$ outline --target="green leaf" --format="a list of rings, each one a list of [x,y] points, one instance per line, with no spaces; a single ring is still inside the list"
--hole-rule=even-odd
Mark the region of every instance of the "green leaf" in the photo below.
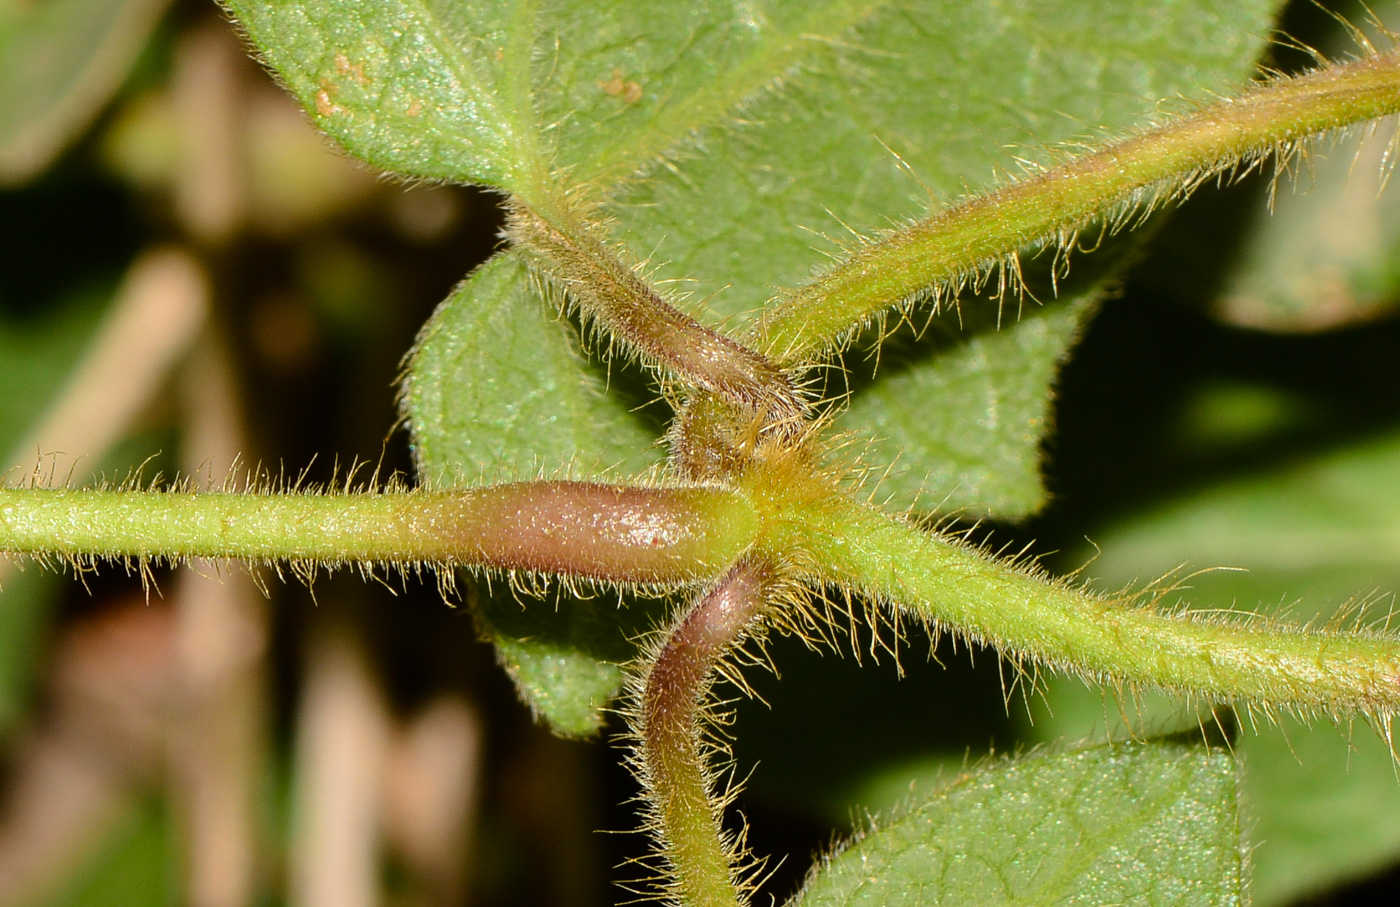
[[[1379,576],[1388,584],[1400,579],[1400,434],[1393,433],[1265,472],[1218,483],[1122,522],[1094,536],[1101,551],[1091,570],[1110,585],[1159,574],[1185,564],[1201,567],[1229,566],[1248,569],[1246,576],[1209,575],[1192,578],[1192,586],[1224,589],[1240,580],[1255,586],[1263,575],[1293,587],[1290,598],[1303,594],[1321,575],[1335,578],[1325,584],[1335,590],[1338,571],[1365,575],[1373,587]],[[1254,602],[1240,601],[1242,607],[1254,607]]]
[[[665,613],[662,601],[623,598],[611,592],[586,599],[517,597],[501,589],[484,590],[474,603],[473,615],[495,645],[499,662],[511,676],[522,699],[555,733],[568,737],[589,737],[602,730],[607,709],[623,683],[623,665],[637,657],[636,638],[663,621]]]
[[[389,0],[369,4],[348,0],[308,0],[304,2],[265,2],[232,0],[228,4],[263,55],[323,131],[354,155],[384,169],[418,177],[482,183],[518,189],[524,171],[541,163],[535,137],[536,120],[529,106],[528,90],[536,3],[472,4],[450,0]]]
[[[780,4],[694,2],[650,5],[623,2],[479,4],[450,0],[361,4],[340,0],[281,3],[233,0],[228,3],[264,56],[323,129],[352,153],[388,170],[421,177],[483,182],[524,193],[552,152],[575,180],[609,190],[689,139],[694,130],[733,118],[735,105],[769,86],[803,61],[814,43],[835,39],[871,10],[869,2],[830,2],[784,12]]]
[[[1099,129],[1125,128],[1157,113],[1157,100],[1185,92],[1198,97],[1237,86],[1250,73],[1278,5],[1276,0],[1250,0],[1222,9],[1206,0],[1179,0],[1167,16],[1161,8],[1107,2],[979,4],[934,0],[896,6],[871,0],[835,0],[806,4],[730,2],[481,5],[449,0],[363,4],[332,0],[275,3],[235,0],[229,4],[269,62],[325,131],[355,154],[385,169],[420,177],[485,182],[522,192],[547,155],[577,183],[616,195],[620,232],[675,276],[690,280],[717,314],[751,311],[777,286],[798,283],[835,248],[810,231],[877,230],[926,209],[928,194],[948,200],[1013,163],[1003,144],[1043,145],[1083,137],[1086,122]]]
[[[557,476],[568,469],[630,477],[645,473],[660,459],[653,432],[614,395],[604,395],[604,383],[579,353],[573,326],[547,312],[531,288],[523,266],[511,255],[502,255],[484,266],[456,289],[423,330],[409,366],[404,399],[421,479],[434,487]],[[514,679],[522,696],[557,732],[575,736],[591,734],[601,726],[603,709],[621,685],[621,665],[636,652],[630,640],[657,618],[657,607],[631,606],[620,621],[616,596],[604,595],[564,602],[520,599],[500,589],[482,590],[475,609],[482,631],[497,644],[499,657]]]
[[[966,772],[937,793],[885,819],[875,818],[869,831],[818,869],[794,903],[807,907],[851,907],[855,905],[1036,904],[1236,905],[1244,900],[1244,870],[1237,815],[1237,770],[1228,753],[1167,744],[1094,747],[1062,754],[1039,754]]]
[[[1125,130],[1157,115],[1159,100],[1184,93],[1199,98],[1238,87],[1252,72],[1279,4],[1274,0],[1253,0],[1224,6],[1204,0],[1178,0],[1168,12],[1159,5],[1094,2],[968,4],[951,0],[922,0],[906,4],[867,3],[831,19],[854,27],[804,36],[798,63],[774,74],[768,90],[749,98],[740,117],[714,128],[697,116],[695,142],[675,150],[675,167],[655,170],[616,197],[620,233],[662,267],[661,275],[691,280],[692,295],[705,300],[714,320],[755,312],[777,287],[799,285],[855,232],[868,235],[939,205],[992,182],[1015,165],[1014,150],[1042,161],[1055,159],[1043,149],[1097,131]],[[776,4],[736,4],[731,32],[783,40],[787,34]],[[730,76],[727,54],[698,74],[696,92]],[[667,105],[685,102],[668,94]]]
[[[725,129],[747,119],[739,106],[764,96],[824,52],[825,45],[842,40],[849,30],[887,5],[881,0],[821,0],[805,3],[735,0],[691,0],[685,3],[641,4],[615,0],[598,3],[563,3],[550,12],[543,38],[551,42],[557,34],[560,53],[550,61],[549,77],[536,85],[541,121],[558,125],[558,152],[577,169],[575,179],[611,191],[643,172],[653,179],[661,172],[652,172],[662,158],[680,158],[683,173],[696,163],[695,133],[715,127]],[[645,249],[661,237],[657,233],[643,245]]]
[[[578,339],[572,326],[547,310],[533,293],[523,265],[509,254],[493,259],[456,288],[423,329],[411,357],[404,390],[404,402],[421,481],[433,487],[529,479],[557,475],[567,468],[590,474],[610,472],[623,476],[641,475],[660,460],[654,432],[615,395],[605,395],[605,382],[578,352]]]
[[[1310,727],[1291,719],[1282,719],[1278,728],[1266,728],[1256,737],[1246,737],[1237,744],[1245,769],[1243,788],[1249,837],[1259,845],[1251,851],[1254,903],[1258,907],[1286,904],[1350,879],[1361,879],[1392,867],[1400,853],[1400,785],[1396,782],[1394,757],[1388,745],[1363,724],[1339,729],[1323,723]]]
[[[1376,595],[1400,586],[1400,433],[1391,433],[1262,473],[1213,484],[1092,535],[1100,551],[1088,570],[1108,589],[1166,574],[1221,565],[1248,569],[1208,572],[1189,577],[1177,598],[1198,604],[1275,611],[1281,605],[1296,619],[1324,622],[1367,590],[1376,601],[1368,617],[1381,621],[1393,605],[1393,597]],[[1247,768],[1244,789],[1257,848],[1252,851],[1257,905],[1282,904],[1329,885],[1376,871],[1400,858],[1400,792],[1389,747],[1362,724],[1339,731],[1321,720],[1313,728],[1285,719],[1279,729],[1262,720],[1258,734],[1246,732],[1235,744]],[[1081,736],[1092,728],[1057,684],[1044,697],[1053,718],[1037,718],[1040,739]],[[1112,704],[1098,714],[1114,714]],[[1193,725],[1189,714],[1177,720]]]
[[[874,440],[862,448],[862,459],[871,464],[894,464],[887,472],[876,471],[879,498],[896,508],[953,511],[1014,521],[1036,512],[1044,503],[1039,444],[1051,425],[1052,387],[1058,367],[1096,306],[1092,292],[1041,306],[1029,304],[1017,322],[997,330],[995,305],[964,305],[961,315],[945,314],[929,324],[928,337],[918,344],[887,343],[879,350],[879,374],[867,387],[856,386],[849,407],[836,422],[837,428],[861,431]]]
[[[47,0],[37,3],[20,0],[0,0],[0,184],[20,184],[44,169],[85,127],[120,85],[151,34],[168,0]]]
[[[1250,71],[1277,4],[1268,0],[1234,4],[1226,12],[1203,0],[1186,0],[1168,17],[1155,9],[1103,2],[1067,4],[1053,13],[1026,4],[967,6],[934,0],[897,8],[870,1],[808,4],[516,5],[506,10],[440,1],[415,5],[393,3],[354,13],[340,3],[233,3],[254,40],[324,129],[353,152],[382,167],[417,176],[484,181],[527,193],[540,155],[548,155],[575,180],[614,197],[618,233],[705,299],[711,322],[756,308],[779,286],[798,283],[838,247],[819,235],[849,227],[867,233],[926,210],[928,196],[950,200],[1012,162],[1003,145],[1046,145],[1078,137],[1087,121],[1102,129],[1125,128],[1155,113],[1157,99],[1186,91],[1198,96],[1236,86]],[[973,339],[952,356],[925,353],[854,401],[842,424],[876,438],[872,462],[895,462],[886,490],[905,504],[920,500],[1018,519],[1044,500],[1037,474],[1054,373],[1078,330],[1065,314],[1006,327],[1005,336]],[[951,394],[930,411],[928,391]]]

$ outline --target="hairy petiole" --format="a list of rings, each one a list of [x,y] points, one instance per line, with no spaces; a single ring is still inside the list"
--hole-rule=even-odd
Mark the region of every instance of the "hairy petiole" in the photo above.
[[[1251,170],[1272,154],[1281,168],[1302,139],[1400,111],[1400,51],[1261,84],[1239,97],[1224,100],[989,193],[969,199],[858,248],[810,284],[780,296],[757,325],[750,343],[779,362],[793,366],[831,353],[861,327],[894,307],[931,297],[935,305],[969,287],[979,287],[1001,267],[1003,288],[1019,283],[1017,254],[1036,245],[1047,245],[1063,255],[1075,246],[1080,232],[1096,221],[1107,231],[1130,225],[1152,209],[1186,196],[1203,183],[1225,173]]]

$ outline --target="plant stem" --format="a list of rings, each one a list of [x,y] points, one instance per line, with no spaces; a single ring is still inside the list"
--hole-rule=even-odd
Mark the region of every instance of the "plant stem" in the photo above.
[[[747,560],[740,563],[693,604],[668,635],[641,684],[639,774],[648,792],[651,810],[676,901],[689,907],[733,907],[746,902],[737,876],[738,844],[723,830],[723,811],[728,799],[716,793],[717,782],[707,762],[715,746],[706,740],[701,718],[716,663],[732,647],[763,606],[775,579],[768,566]]]
[[[660,366],[683,384],[708,391],[765,417],[765,421],[799,424],[805,409],[787,373],[765,357],[733,339],[704,326],[669,303],[582,220],[562,205],[553,205],[549,216],[518,202],[510,210],[507,233],[537,272],[574,301],[588,318],[596,321],[610,339],[620,342],[651,364]]]
[[[1302,138],[1400,111],[1400,51],[1294,77],[1277,79],[1234,99],[1223,101],[996,191],[963,202],[861,248],[811,284],[782,296],[756,327],[753,345],[780,363],[794,364],[828,353],[855,330],[891,307],[929,294],[936,300],[982,280],[998,265],[1015,270],[1017,252],[1040,243],[1054,243],[1061,253],[1073,248],[1078,232],[1097,219],[1109,230],[1162,202],[1182,197],[1203,182],[1233,168],[1250,167],[1271,151],[1285,157]]]
[[[748,546],[756,531],[754,512],[742,494],[712,487],[638,488],[579,482],[512,483],[453,492],[247,493],[0,488],[0,552],[73,558],[177,558],[196,557],[299,561],[330,565],[350,561],[404,565],[470,566],[543,572],[608,581],[671,584],[714,578]]]
[[[990,645],[1014,661],[1024,660],[1120,687],[1152,687],[1172,693],[1257,706],[1266,712],[1287,709],[1303,714],[1368,714],[1384,721],[1400,707],[1400,638],[1380,631],[1304,628],[1253,615],[1162,614],[1140,595],[1103,596],[1050,578],[1031,566],[1010,564],[936,534],[925,532],[835,492],[815,494],[772,473],[747,477],[766,524],[759,550],[805,550],[811,581],[831,583],[894,605],[938,629],[947,628],[977,643]]]

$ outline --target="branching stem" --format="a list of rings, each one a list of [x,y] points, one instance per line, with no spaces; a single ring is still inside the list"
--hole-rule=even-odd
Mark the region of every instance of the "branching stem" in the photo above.
[[[1225,100],[999,190],[967,200],[862,248],[807,286],[781,297],[757,326],[752,345],[782,364],[798,364],[830,352],[857,328],[891,308],[922,296],[952,293],[968,281],[974,282],[1037,242],[1068,250],[1081,230],[1097,218],[1108,230],[1120,226],[1135,213],[1183,195],[1219,173],[1250,166],[1272,151],[1286,154],[1297,140],[1400,111],[1400,51],[1265,84],[1237,98]]]
[[[712,588],[700,596],[666,638],[642,683],[638,733],[640,737],[640,774],[648,791],[651,810],[676,901],[689,907],[733,907],[746,902],[738,876],[737,844],[722,826],[726,798],[720,796],[707,757],[714,748],[707,743],[701,717],[716,663],[733,646],[760,611],[774,580],[773,571],[763,564],[747,560],[739,563]]]

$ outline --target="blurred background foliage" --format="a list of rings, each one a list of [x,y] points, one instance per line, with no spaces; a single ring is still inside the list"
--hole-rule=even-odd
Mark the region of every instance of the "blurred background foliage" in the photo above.
[[[154,589],[115,568],[72,582],[29,565],[0,564],[0,905],[607,904],[645,844],[632,830],[632,786],[609,743],[562,742],[533,725],[462,608],[446,607],[430,585],[335,575],[307,588],[210,564],[154,574]],[[12,481],[147,482],[181,473],[215,485],[242,473],[330,482],[354,460],[405,471],[411,462],[393,398],[401,358],[434,305],[493,249],[501,219],[492,197],[470,189],[388,183],[331,151],[246,53],[216,6],[194,0],[0,0],[0,401],[0,449]],[[1161,225],[1061,376],[1056,431],[1045,454],[1050,506],[1027,524],[990,527],[992,545],[1033,543],[1050,566],[1112,589],[1172,574],[1164,598],[1325,617],[1350,604],[1381,620],[1400,585],[1400,194],[1377,192],[1391,127],[1338,142],[1299,166],[1299,182],[1255,179],[1201,195]],[[1400,886],[1400,789],[1386,745],[1368,728],[1260,720],[1048,680],[1033,698],[1003,694],[1015,672],[987,652],[909,638],[899,659],[839,658],[781,639],[771,649],[782,678],[759,674],[732,727],[753,842],[759,853],[787,854],[765,889],[783,898],[833,835],[985,755],[1089,736],[1225,732],[1243,762],[1258,904],[1366,903]],[[1314,4],[1297,3],[1282,28],[1324,52],[1345,52],[1353,40]],[[1270,64],[1286,70],[1308,64],[1307,53],[1280,48]]]

